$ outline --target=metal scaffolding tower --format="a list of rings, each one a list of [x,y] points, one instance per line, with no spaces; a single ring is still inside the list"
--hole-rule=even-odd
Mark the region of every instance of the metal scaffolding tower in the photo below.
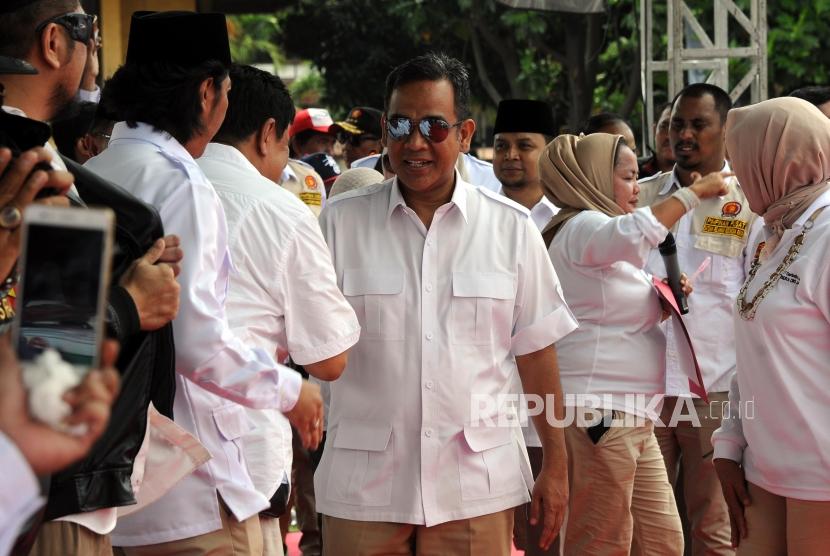
[[[645,98],[645,125],[643,129],[644,143],[652,144],[651,129],[654,118],[654,73],[659,72],[668,72],[668,85],[667,98],[672,99],[687,83],[683,80],[687,72],[696,70],[709,73],[705,81],[716,85],[729,92],[733,101],[737,100],[747,89],[751,89],[751,101],[755,103],[767,99],[767,0],[750,0],[750,13],[748,17],[732,0],[712,0],[714,17],[714,38],[709,36],[684,0],[666,0],[667,8],[666,28],[668,37],[667,60],[656,60],[654,52],[654,0],[640,0],[640,37],[642,90]],[[751,63],[748,72],[730,89],[729,61],[734,59],[747,59]],[[749,44],[745,46],[730,46],[729,25],[731,19],[749,35]]]

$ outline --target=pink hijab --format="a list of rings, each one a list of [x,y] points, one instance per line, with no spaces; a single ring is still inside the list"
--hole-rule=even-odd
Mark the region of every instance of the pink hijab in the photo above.
[[[725,130],[727,151],[730,157],[730,165],[735,173],[752,210],[763,217],[768,226],[779,238],[820,195],[830,188],[830,119],[809,102],[794,97],[781,97],[745,107],[732,109],[728,114]],[[770,251],[777,240],[771,241]]]

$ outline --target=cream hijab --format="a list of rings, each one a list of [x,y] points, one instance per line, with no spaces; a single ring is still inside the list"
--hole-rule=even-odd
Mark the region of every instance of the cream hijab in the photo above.
[[[767,240],[770,253],[786,229],[790,228],[815,199],[830,188],[830,120],[809,102],[794,97],[782,97],[761,102],[747,107],[732,109],[728,114],[725,130],[727,150],[730,156],[730,163],[753,212],[763,216],[768,228],[777,236]]]
[[[545,194],[550,201],[560,209],[543,230],[543,235],[547,246],[564,223],[584,210],[595,210],[612,217],[625,214],[615,201],[613,180],[615,155],[621,136],[602,133],[596,133],[585,136],[560,135],[548,144],[540,157],[539,164],[540,175]]]

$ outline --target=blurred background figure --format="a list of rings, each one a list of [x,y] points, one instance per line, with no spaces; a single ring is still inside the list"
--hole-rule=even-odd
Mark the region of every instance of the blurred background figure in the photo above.
[[[107,148],[111,132],[115,122],[104,117],[101,113],[101,108],[99,104],[88,102],[82,102],[74,105],[67,117],[52,123],[53,138],[60,153],[80,164],[97,155]]]
[[[377,183],[384,181],[384,176],[379,172],[370,168],[352,168],[342,173],[334,182],[330,191],[330,197]]]
[[[660,108],[658,120],[653,125],[652,129],[654,145],[654,149],[651,156],[638,162],[639,164],[639,178],[641,179],[672,170],[675,161],[670,139],[669,131],[671,116],[671,103],[667,103]]]
[[[327,198],[329,195],[329,191],[333,183],[341,174],[340,168],[335,159],[330,155],[322,152],[318,152],[304,157],[301,160],[311,166],[322,179],[325,189]]]
[[[603,112],[590,116],[583,127],[582,132],[587,135],[595,133],[606,133],[614,135],[621,135],[626,145],[636,153],[638,153],[635,137],[631,127],[625,119],[618,114],[610,112]]]
[[[791,92],[789,96],[802,99],[809,102],[815,106],[826,116],[830,119],[830,86],[805,86]]]
[[[382,149],[381,138],[381,120],[382,112],[378,109],[367,107],[355,107],[349,112],[349,116],[343,121],[334,123],[330,129],[330,133],[334,133],[338,142],[343,145],[343,152],[347,168],[351,168],[352,163],[356,160],[364,157],[381,153]]]
[[[307,155],[322,152],[330,155],[334,155],[335,136],[329,132],[333,122],[328,110],[320,108],[310,108],[297,111],[290,132],[291,158],[301,158]]]

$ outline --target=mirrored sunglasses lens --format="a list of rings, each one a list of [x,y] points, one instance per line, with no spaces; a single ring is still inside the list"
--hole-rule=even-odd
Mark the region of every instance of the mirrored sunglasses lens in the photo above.
[[[450,127],[448,123],[440,119],[425,119],[420,122],[419,126],[423,135],[431,141],[435,143],[439,143],[445,140],[448,136]]]
[[[412,124],[410,120],[406,118],[395,118],[387,121],[387,129],[392,139],[397,140],[401,140],[410,135],[412,126]]]

